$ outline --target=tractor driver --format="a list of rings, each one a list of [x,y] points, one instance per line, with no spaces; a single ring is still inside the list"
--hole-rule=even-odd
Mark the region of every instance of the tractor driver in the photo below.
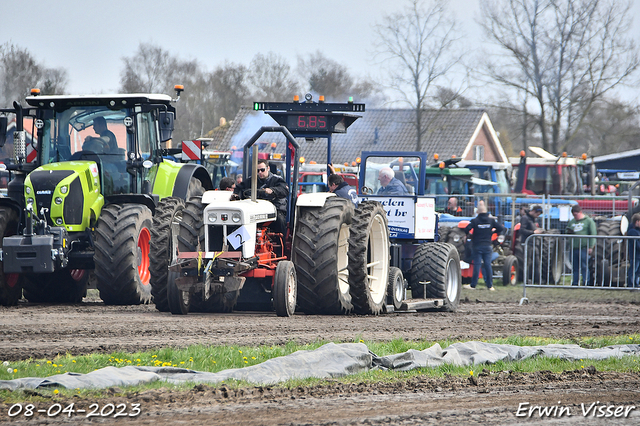
[[[118,148],[117,140],[114,134],[107,127],[106,121],[104,117],[96,117],[93,121],[93,126],[94,130],[104,141],[107,146],[107,152],[116,153]]]
[[[285,233],[286,224],[287,198],[289,194],[289,188],[283,178],[270,172],[268,160],[259,158],[257,168],[257,191],[256,198],[261,199],[269,200],[275,205],[277,212],[277,217],[276,222],[269,226],[276,232]],[[251,196],[250,192],[251,184],[250,180],[243,181],[238,184],[234,190],[234,199],[241,199],[248,198]]]
[[[408,191],[404,185],[400,180],[396,178],[393,170],[389,167],[385,167],[380,170],[378,180],[380,181],[381,187],[377,190],[377,195],[409,195]]]

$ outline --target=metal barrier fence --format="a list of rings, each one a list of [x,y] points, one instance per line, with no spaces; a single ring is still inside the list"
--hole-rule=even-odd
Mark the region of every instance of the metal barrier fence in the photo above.
[[[520,280],[523,284],[524,289],[522,302],[526,300],[526,288],[585,288],[619,290],[640,290],[640,249],[637,249],[639,237],[594,235],[548,234],[533,234],[514,251],[522,264]]]
[[[583,196],[542,196],[523,194],[507,194],[479,193],[474,195],[456,195],[436,196],[436,207],[439,213],[446,213],[447,201],[451,198],[456,198],[460,211],[454,216],[467,217],[473,217],[479,200],[483,200],[489,212],[510,230],[512,223],[518,223],[521,215],[533,205],[540,205],[544,211],[539,220],[541,227],[548,230],[553,229],[563,234],[569,220],[572,219],[571,209],[575,204],[580,204],[584,212],[598,222],[626,214],[629,208],[629,197]],[[446,215],[440,219],[443,223],[460,221],[457,219]],[[634,198],[631,200],[632,208],[638,206],[638,199]]]

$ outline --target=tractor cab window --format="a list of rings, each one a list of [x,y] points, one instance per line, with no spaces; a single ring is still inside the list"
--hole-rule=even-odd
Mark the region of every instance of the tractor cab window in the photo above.
[[[527,175],[526,188],[534,193],[539,195],[544,194],[548,194],[552,192],[553,180],[552,174],[553,168],[544,166],[540,167],[532,166],[528,166]]]
[[[419,182],[418,173],[420,169],[420,159],[416,157],[379,157],[370,157],[366,158],[364,185],[367,188],[366,193],[373,195],[413,195]]]
[[[129,175],[126,170],[126,158],[125,154],[132,144],[132,139],[125,124],[132,113],[129,109],[115,110],[104,107],[82,106],[67,109],[62,111],[45,110],[41,113],[44,124],[40,146],[39,160],[41,164],[46,164],[64,161],[85,160],[94,161],[98,164],[103,195],[131,192]]]

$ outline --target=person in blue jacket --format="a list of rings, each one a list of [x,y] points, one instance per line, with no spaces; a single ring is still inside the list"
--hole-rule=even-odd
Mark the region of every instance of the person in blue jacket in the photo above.
[[[378,180],[380,181],[381,185],[377,192],[377,195],[409,195],[409,194],[405,186],[400,180],[395,177],[395,174],[391,168],[386,167],[379,170],[379,176]]]
[[[628,276],[627,287],[640,287],[640,238],[632,238],[628,240],[628,256],[630,263],[627,274]],[[627,232],[627,236],[640,237],[640,213],[636,213],[632,215],[630,226]]]
[[[491,264],[493,251],[491,238],[494,231],[500,234],[504,232],[505,228],[492,217],[490,217],[483,201],[478,201],[477,216],[471,220],[464,231],[468,234],[473,230],[471,238],[474,256],[473,257],[473,272],[471,285],[465,285],[464,287],[470,289],[475,289],[477,285],[479,277],[481,265],[486,286],[491,291],[495,290],[492,283],[492,268]]]

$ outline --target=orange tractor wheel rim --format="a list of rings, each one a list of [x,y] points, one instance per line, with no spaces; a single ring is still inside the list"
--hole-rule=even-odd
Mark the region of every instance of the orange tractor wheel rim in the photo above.
[[[140,263],[138,267],[138,273],[141,281],[143,285],[149,285],[150,275],[149,269],[150,263],[149,255],[150,251],[150,232],[148,228],[143,228],[140,233],[138,239],[138,247],[140,255]]]

